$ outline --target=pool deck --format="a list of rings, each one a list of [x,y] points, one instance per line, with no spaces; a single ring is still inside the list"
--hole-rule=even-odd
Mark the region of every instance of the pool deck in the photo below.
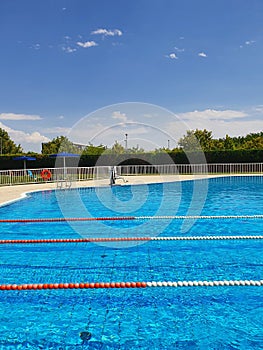
[[[20,199],[25,198],[27,193],[38,191],[51,190],[57,190],[57,183],[39,183],[37,184],[28,184],[22,185],[4,186],[0,187],[0,205],[7,204]],[[116,182],[117,185],[134,185],[145,184],[158,183],[179,181],[194,180],[200,179],[220,177],[227,176],[232,176],[228,174],[229,175],[164,175],[132,176],[123,176],[127,182],[124,183],[123,180],[119,179]],[[93,180],[77,182],[72,183],[71,188],[90,187],[109,186],[109,179],[102,180]],[[234,174],[234,176],[246,176],[250,174],[240,175]]]

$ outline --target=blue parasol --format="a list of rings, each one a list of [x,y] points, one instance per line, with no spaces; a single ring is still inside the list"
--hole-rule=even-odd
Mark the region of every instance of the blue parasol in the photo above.
[[[24,163],[24,170],[26,170],[26,161],[33,161],[37,159],[35,157],[25,156],[16,156],[18,157],[14,157],[13,160],[22,160]]]
[[[53,154],[48,157],[53,158],[63,158],[64,178],[66,175],[66,158],[80,157],[80,155],[78,154],[64,152],[60,152],[62,153]]]

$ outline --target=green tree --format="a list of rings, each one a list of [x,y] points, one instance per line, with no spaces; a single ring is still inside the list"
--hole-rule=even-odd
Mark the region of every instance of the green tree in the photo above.
[[[115,141],[114,145],[110,148],[105,151],[105,154],[116,154],[118,155],[126,153],[126,151],[124,147],[116,141]]]
[[[0,128],[0,155],[7,154],[16,154],[24,152],[20,144],[18,145],[15,144],[13,140],[12,141],[9,135],[4,129]]]
[[[194,133],[195,136],[199,142],[203,151],[207,151],[211,149],[212,141],[212,131],[209,131],[205,129],[203,130],[196,129]]]
[[[244,136],[233,137],[233,141],[235,146],[235,149],[262,149],[261,142],[260,140],[263,138],[263,132],[258,132],[260,133],[251,133]]]
[[[263,136],[259,136],[257,137],[256,137],[252,139],[245,142],[243,146],[243,149],[255,149],[253,150],[257,149],[260,150],[258,149],[263,149]]]
[[[93,144],[90,144],[83,150],[82,155],[100,155],[104,153],[106,151],[107,147],[103,145],[102,144],[98,146],[94,146]]]
[[[212,132],[205,129],[203,130],[195,129],[197,130],[188,130],[186,135],[185,135],[178,141],[178,145],[184,150],[191,151],[196,151],[200,150],[207,151],[213,149],[213,145]]]
[[[130,154],[141,154],[145,152],[144,149],[139,147],[139,145],[138,145],[135,147],[129,148],[127,152]]]
[[[200,144],[199,143],[196,137],[195,138],[194,130],[187,130],[186,135],[179,139],[178,144],[180,148],[186,151],[201,150]]]
[[[224,150],[224,139],[212,139],[211,142],[210,150],[213,151],[220,150],[218,151],[223,150]]]
[[[68,138],[64,136],[60,136],[55,138],[54,139],[47,143],[43,143],[42,146],[42,154],[47,155],[54,154],[60,152],[79,153],[80,153],[79,149],[75,146],[74,145]]]
[[[235,144],[233,139],[228,135],[227,134],[224,140],[224,150],[234,150],[235,148]]]
[[[148,152],[154,154],[167,153],[171,151],[172,150],[168,150],[170,149],[163,147],[159,147],[161,148],[156,148],[153,150]]]

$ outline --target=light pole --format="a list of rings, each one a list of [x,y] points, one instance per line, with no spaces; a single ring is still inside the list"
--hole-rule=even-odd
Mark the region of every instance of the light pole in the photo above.
[[[170,149],[170,140],[168,138],[168,149]]]
[[[125,150],[127,151],[128,146],[127,148],[128,145],[127,142],[129,141],[127,139],[128,135],[126,132],[125,137]]]

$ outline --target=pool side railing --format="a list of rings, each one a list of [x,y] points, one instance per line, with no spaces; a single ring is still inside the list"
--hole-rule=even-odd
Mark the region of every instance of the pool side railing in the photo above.
[[[129,175],[152,175],[156,174],[169,175],[173,175],[177,174],[184,175],[212,174],[263,174],[263,163],[212,163],[210,164],[176,164],[154,165],[136,165],[118,166],[119,170],[122,176]]]
[[[162,175],[196,175],[219,174],[227,175],[242,174],[263,174],[263,163],[217,163],[212,164],[175,164],[153,165],[124,165],[115,167],[119,176]],[[107,166],[97,166],[93,167],[74,167],[58,168],[7,170],[0,170],[0,186],[6,186],[22,184],[54,182],[58,183],[78,181],[96,180],[109,179],[110,175],[111,167]],[[45,174],[51,175],[49,176],[44,176]]]
[[[109,166],[101,166],[99,167],[76,167],[54,168],[50,168],[24,169],[0,170],[0,186],[6,186],[22,184],[45,183],[53,182],[60,183],[69,183],[75,181],[100,180],[109,178]]]

